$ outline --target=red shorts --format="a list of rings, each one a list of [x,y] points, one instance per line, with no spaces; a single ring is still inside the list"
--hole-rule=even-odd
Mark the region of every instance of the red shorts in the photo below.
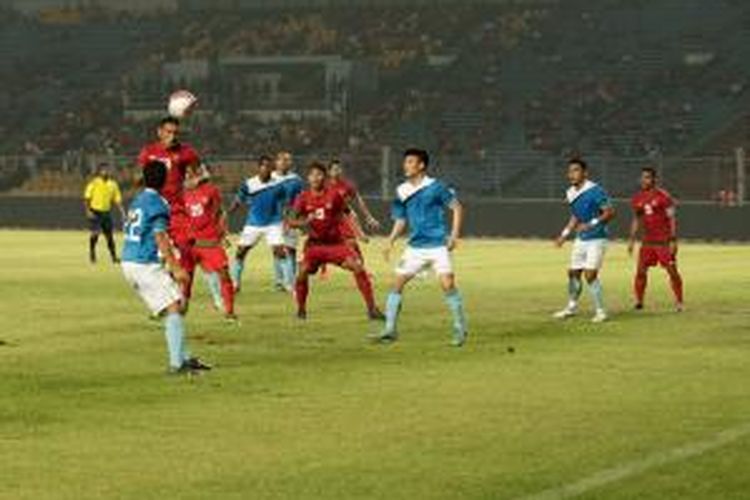
[[[199,264],[204,271],[209,272],[217,272],[227,267],[228,265],[228,257],[225,250],[222,246],[212,246],[208,247],[202,246],[194,246],[192,249],[192,257],[194,262],[194,266]]]
[[[676,263],[676,255],[673,254],[669,246],[647,246],[643,245],[640,249],[639,258],[639,267],[652,267],[657,265],[668,266]]]
[[[325,244],[316,244],[312,243],[305,246],[302,263],[309,273],[315,273],[321,265],[326,264],[342,265],[346,261],[352,259],[358,259],[357,252],[345,243]]]

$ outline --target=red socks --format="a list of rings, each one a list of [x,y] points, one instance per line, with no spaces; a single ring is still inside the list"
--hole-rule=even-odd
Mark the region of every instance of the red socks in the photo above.
[[[306,303],[309,290],[309,285],[308,280],[301,281],[300,279],[295,282],[295,298],[297,302],[298,311],[306,312]]]
[[[358,273],[354,273],[354,277],[358,288],[366,304],[369,311],[374,311],[376,308],[371,281],[367,272],[364,270]]]
[[[227,277],[227,279],[221,279],[221,294],[226,314],[230,315],[234,315],[234,286],[231,278]]]

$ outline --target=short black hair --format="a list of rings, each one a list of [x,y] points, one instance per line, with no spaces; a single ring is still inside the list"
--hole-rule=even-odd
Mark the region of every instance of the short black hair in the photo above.
[[[338,158],[334,158],[329,161],[329,168],[335,165],[341,165],[342,163],[342,161]]]
[[[171,124],[178,126],[180,125],[180,122],[178,118],[171,116],[166,116],[159,121],[159,128],[163,127],[164,125]]]
[[[568,161],[568,166],[575,165],[579,165],[582,170],[584,171],[588,171],[588,166],[586,162],[581,158],[573,158]]]
[[[646,166],[641,169],[642,174],[643,173],[649,173],[654,179],[658,178],[658,174],[655,168],[654,167]]]
[[[258,163],[259,165],[263,163],[272,163],[273,161],[272,157],[270,155],[264,154],[258,158]]]
[[[321,172],[326,176],[328,175],[328,168],[322,163],[318,161],[312,161],[307,167],[307,172],[308,174],[314,170],[317,170]]]
[[[160,161],[151,161],[143,169],[143,180],[145,187],[157,190],[161,190],[166,181],[167,173],[166,165]]]
[[[410,148],[405,150],[403,157],[405,158],[409,156],[416,156],[427,168],[429,165],[430,160],[428,152],[426,150],[417,148]]]

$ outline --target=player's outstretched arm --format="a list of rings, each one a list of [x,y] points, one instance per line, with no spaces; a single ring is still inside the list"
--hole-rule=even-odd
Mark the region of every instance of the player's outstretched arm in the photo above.
[[[462,231],[464,216],[464,206],[458,201],[454,201],[450,206],[452,213],[452,218],[451,233],[447,244],[449,252],[453,250],[457,247]]]
[[[156,242],[160,253],[163,257],[170,271],[176,280],[181,283],[188,283],[190,280],[188,273],[180,266],[174,254],[174,251],[172,245],[166,232],[160,231],[155,233]]]

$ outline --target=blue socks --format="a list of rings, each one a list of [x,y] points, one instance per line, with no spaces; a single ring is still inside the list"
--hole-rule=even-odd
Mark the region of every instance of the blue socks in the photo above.
[[[236,288],[240,287],[242,275],[244,268],[244,260],[242,260],[235,258],[232,263],[230,267],[230,276]]]
[[[573,277],[569,277],[568,285],[568,289],[569,301],[568,307],[572,309],[576,308],[580,296],[582,292],[583,286],[581,279]]]
[[[296,265],[295,259],[291,256],[287,256],[280,260],[280,265],[282,273],[282,283],[285,289],[292,290],[295,279],[295,271]]]
[[[220,281],[218,273],[214,272],[215,273],[204,273],[204,277],[207,285],[211,294],[213,302],[217,309],[223,310],[223,300],[221,294],[221,288]]]
[[[597,279],[589,283],[589,290],[596,309],[598,311],[604,311],[603,295],[603,291],[601,283],[599,279]]]
[[[184,337],[184,324],[182,315],[178,313],[168,313],[165,320],[165,334],[169,356],[169,364],[171,368],[176,369],[181,367],[184,361],[189,358],[189,354]]]
[[[402,299],[402,294],[393,291],[388,294],[386,301],[386,308],[385,312],[386,320],[385,328],[383,336],[390,337],[395,337],[398,318],[401,309]]]
[[[274,255],[273,257],[274,279],[274,285],[278,287],[279,286],[283,286],[286,284],[284,280],[285,280],[283,265],[285,258],[281,258]]]
[[[446,292],[444,298],[453,316],[453,322],[454,336],[463,339],[467,330],[466,319],[463,305],[463,301],[460,292],[456,289]]]

